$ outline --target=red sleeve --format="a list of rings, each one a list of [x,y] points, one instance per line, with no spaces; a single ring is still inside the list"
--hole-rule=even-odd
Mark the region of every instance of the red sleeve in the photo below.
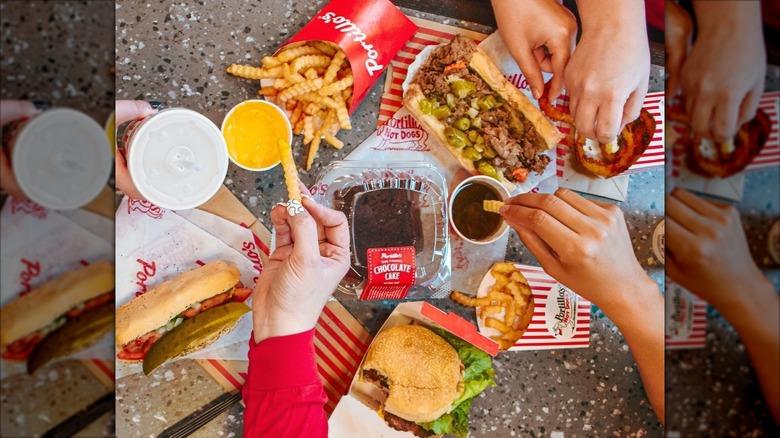
[[[664,0],[645,0],[646,20],[650,26],[651,26],[662,31],[664,30],[665,17],[664,16]]]
[[[243,399],[246,406],[244,413],[244,437],[272,437],[276,438],[295,437],[327,437],[327,420],[324,409],[327,398],[317,371],[313,341],[314,329],[300,334],[265,339],[256,345],[253,335],[250,339],[248,375],[243,390]]]

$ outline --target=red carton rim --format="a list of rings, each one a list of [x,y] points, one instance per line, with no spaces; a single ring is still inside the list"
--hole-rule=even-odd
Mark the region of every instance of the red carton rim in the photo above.
[[[419,312],[424,316],[456,336],[494,357],[498,354],[499,346],[496,342],[478,332],[477,326],[469,322],[460,316],[454,313],[448,313],[424,301]]]

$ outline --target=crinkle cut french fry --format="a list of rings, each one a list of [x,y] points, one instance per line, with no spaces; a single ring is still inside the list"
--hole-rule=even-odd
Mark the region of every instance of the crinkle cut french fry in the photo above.
[[[330,56],[335,56],[340,49],[335,44],[325,41],[312,41],[308,43],[315,47],[324,54]]]
[[[305,93],[310,92],[321,89],[322,85],[322,78],[318,78],[313,80],[306,80],[297,84],[295,84],[286,89],[278,96],[281,101],[285,101],[289,99]]]
[[[499,209],[505,204],[501,201],[495,200],[483,200],[483,210],[489,212],[495,213],[499,213]]]
[[[332,83],[335,79],[339,70],[342,66],[344,62],[346,55],[344,51],[340,51],[335,54],[330,64],[327,68],[324,75],[323,79],[323,83],[326,85]]]
[[[324,55],[308,55],[295,58],[290,64],[292,71],[296,72],[296,73],[309,68],[322,67],[328,66],[331,61],[331,57]]]
[[[318,94],[322,96],[327,96],[335,93],[336,92],[342,91],[353,85],[353,77],[351,73],[349,75],[342,79],[322,87],[318,90]]]
[[[307,144],[311,142],[314,136],[313,115],[304,116],[303,133],[304,136],[303,143]]]
[[[456,290],[453,290],[450,295],[451,299],[456,302],[462,305],[470,307],[485,306],[491,305],[492,301],[487,297],[481,298],[476,298],[468,296]]]
[[[322,140],[322,136],[315,134],[315,135],[309,146],[306,163],[305,164],[305,170],[308,171],[310,170],[314,160],[318,151]]]
[[[279,139],[278,144],[284,175],[285,183],[287,188],[289,200],[295,200],[301,203],[302,197],[297,170],[293,158],[291,146],[285,139]]]
[[[281,65],[283,78],[291,84],[295,84],[300,83],[306,80],[302,75],[296,72],[293,72],[293,69],[289,63],[285,63]]]
[[[327,143],[339,150],[343,149],[344,143],[333,135],[326,131],[324,134],[324,137]]]
[[[301,45],[296,47],[283,49],[276,57],[280,63],[284,63],[289,62],[298,57],[308,55],[317,54],[321,53],[319,49],[313,46],[309,45]]]
[[[267,86],[269,87],[262,87],[258,90],[257,94],[263,96],[277,96],[280,90],[271,86]]]
[[[491,269],[491,273],[511,274],[511,273],[516,271],[517,269],[513,263],[507,262],[500,262],[493,265]]]
[[[276,78],[282,75],[281,66],[269,68],[262,68],[237,64],[232,64],[228,67],[227,72],[236,76],[248,79],[252,79],[259,80],[257,79]]]

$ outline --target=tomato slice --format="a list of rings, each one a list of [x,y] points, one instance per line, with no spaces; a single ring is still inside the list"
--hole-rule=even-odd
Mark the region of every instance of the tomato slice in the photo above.
[[[229,297],[229,292],[224,292],[201,302],[201,306],[198,310],[198,313],[201,313],[211,308],[215,307],[228,301]]]
[[[131,361],[143,360],[154,342],[155,342],[162,336],[155,329],[130,342],[122,346],[122,350],[116,355],[119,359]]]
[[[110,302],[114,301],[114,291],[110,291],[100,295],[85,302],[83,306],[74,308],[65,314],[69,318],[75,318],[83,313],[94,309]]]
[[[1,355],[2,358],[8,360],[15,360],[22,361],[27,360],[35,347],[45,336],[42,331],[37,331],[19,339],[8,345]]]
[[[251,288],[239,287],[237,286],[234,290],[233,296],[231,301],[236,302],[244,302],[251,295],[253,291]]]

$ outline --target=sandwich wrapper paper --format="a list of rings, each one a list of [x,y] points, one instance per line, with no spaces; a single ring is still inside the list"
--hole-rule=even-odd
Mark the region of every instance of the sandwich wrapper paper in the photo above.
[[[146,201],[137,201],[125,197],[120,204],[116,215],[117,273],[116,303],[118,307],[139,295],[182,273],[214,260],[223,260],[238,267],[241,274],[241,280],[246,287],[251,287],[263,266],[252,262],[242,250],[245,244],[254,244],[254,237],[250,230],[205,212],[191,211],[179,213],[154,206]],[[213,358],[243,360],[247,357],[249,336],[252,330],[251,315],[245,314],[234,329],[203,349],[182,357],[191,358]],[[125,362],[117,360],[116,377],[140,372],[142,364]]]
[[[9,196],[0,212],[0,233],[3,243],[0,249],[2,268],[0,283],[0,305],[4,306],[24,293],[66,272],[96,261],[105,260],[114,262],[113,221],[85,210],[59,211],[47,209],[31,201],[15,199]],[[88,348],[60,359],[113,360],[113,333],[109,333],[95,344]],[[26,364],[3,360],[0,369],[0,378],[26,372]]]
[[[705,348],[706,338],[707,303],[667,277],[665,281],[665,349],[690,349]]]
[[[352,437],[384,437],[389,438],[414,437],[412,433],[398,431],[389,427],[379,416],[376,410],[368,407],[374,403],[371,397],[360,391],[357,384],[358,376],[357,372],[349,385],[348,392],[341,399],[329,419],[329,437],[335,438]],[[456,336],[493,356],[498,353],[498,344],[478,333],[475,326],[457,315],[446,313],[427,302],[406,302],[397,305],[380,329],[378,333],[398,325],[407,325],[413,323],[442,329]]]
[[[672,152],[671,165],[671,172],[675,186],[687,189],[696,192],[734,201],[741,201],[744,193],[745,177],[746,173],[767,169],[777,168],[780,164],[780,137],[778,133],[778,122],[780,110],[780,91],[765,92],[760,99],[759,108],[765,112],[771,121],[770,133],[764,146],[760,152],[743,171],[727,178],[707,177],[695,173],[689,170],[686,163],[686,155],[684,149],[677,141],[681,136],[687,135],[688,130],[686,126],[678,122],[670,121],[670,127],[667,138],[667,142]]]

